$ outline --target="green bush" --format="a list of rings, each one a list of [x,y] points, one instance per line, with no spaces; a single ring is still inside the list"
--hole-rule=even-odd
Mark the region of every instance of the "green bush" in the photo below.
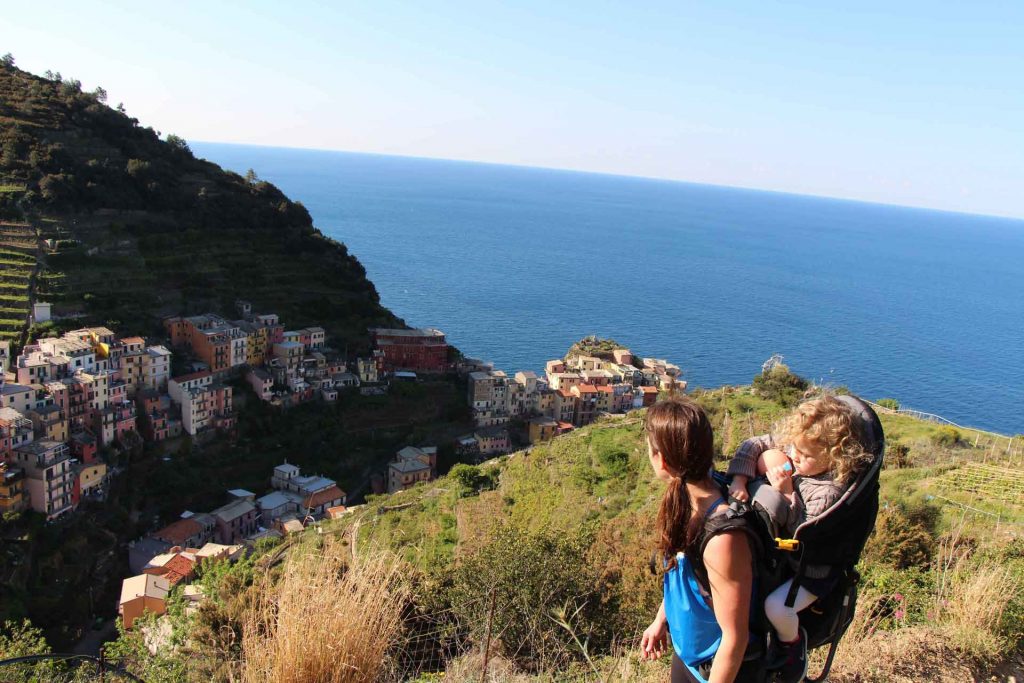
[[[469,496],[494,487],[497,471],[492,469],[483,472],[478,466],[461,463],[452,466],[448,476],[460,486],[462,496]]]
[[[901,570],[913,567],[925,567],[931,560],[936,549],[936,533],[941,510],[933,506],[909,503],[905,504],[888,505],[879,511],[874,530],[865,547],[862,558],[865,565],[882,565]]]
[[[599,598],[595,592],[595,582],[586,562],[589,534],[582,532],[564,534],[547,530],[529,532],[514,526],[503,525],[495,528],[487,543],[452,572],[447,600],[477,643],[485,641],[489,623],[492,642],[504,656],[529,669],[553,670],[582,655],[579,644],[590,639],[602,623]]]
[[[951,448],[959,445],[962,439],[961,432],[955,428],[947,425],[939,428],[931,437],[932,442],[938,446]]]
[[[755,395],[765,399],[775,401],[786,407],[793,407],[799,402],[810,385],[808,381],[791,372],[787,365],[779,364],[768,371],[761,373],[753,378],[752,387]]]
[[[900,409],[900,404],[896,399],[888,398],[882,398],[877,401],[877,404],[880,406],[895,411]]]
[[[909,454],[910,450],[909,446],[896,441],[892,441],[887,444],[885,456],[885,463],[887,467],[891,467],[897,469],[902,469],[909,466]]]

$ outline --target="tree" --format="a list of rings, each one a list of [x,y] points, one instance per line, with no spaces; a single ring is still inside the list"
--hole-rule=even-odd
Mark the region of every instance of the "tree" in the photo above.
[[[900,404],[896,399],[888,398],[882,398],[877,401],[878,405],[882,407],[890,410],[897,411],[900,409]]]
[[[12,658],[24,656],[49,654],[51,650],[41,630],[32,626],[27,619],[20,623],[13,621],[6,621],[0,624],[0,658]],[[5,680],[52,680],[63,670],[63,666],[53,662],[44,662],[37,664],[15,665],[3,669]]]
[[[251,186],[253,186],[260,180],[253,168],[249,168],[246,173],[244,178],[246,183]]]
[[[173,149],[191,154],[191,151],[185,139],[174,134],[168,134],[166,140],[166,141]]]
[[[9,52],[0,57],[0,64],[6,67],[15,67],[15,60],[12,54]]]
[[[96,100],[100,102],[106,102],[108,97],[107,92],[103,87],[97,87],[92,93]]]

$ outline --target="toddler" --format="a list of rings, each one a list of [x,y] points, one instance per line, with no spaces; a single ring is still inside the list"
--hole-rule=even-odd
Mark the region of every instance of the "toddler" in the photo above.
[[[773,521],[790,537],[800,525],[824,513],[841,497],[847,485],[871,457],[864,449],[859,438],[857,424],[844,403],[831,396],[824,396],[803,403],[781,422],[774,436],[762,436],[745,442],[733,457],[728,472],[734,476],[728,493],[742,502],[749,499],[747,485],[754,476],[766,476],[770,486],[788,502],[786,518]],[[794,605],[788,608],[785,604],[793,579],[787,580],[765,599],[765,614],[774,627],[785,658],[779,677],[781,681],[800,681],[806,674],[806,641],[799,624],[798,613],[832,590],[842,573],[842,567],[827,565],[806,565]]]

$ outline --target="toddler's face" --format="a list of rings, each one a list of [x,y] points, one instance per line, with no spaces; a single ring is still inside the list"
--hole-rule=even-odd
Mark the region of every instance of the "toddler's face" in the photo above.
[[[831,466],[831,462],[825,450],[816,442],[805,438],[802,436],[795,439],[789,450],[789,455],[795,469],[795,473],[804,476],[814,476],[819,475],[829,470]]]

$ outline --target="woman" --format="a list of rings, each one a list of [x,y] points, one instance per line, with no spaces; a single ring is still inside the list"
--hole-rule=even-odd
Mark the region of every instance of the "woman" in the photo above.
[[[642,635],[641,654],[644,659],[656,659],[667,651],[669,632],[673,650],[672,681],[703,681],[702,674],[712,683],[759,680],[761,664],[758,660],[744,665],[744,657],[750,638],[748,630],[753,577],[751,552],[744,531],[726,531],[712,536],[700,554],[707,520],[728,510],[724,493],[710,476],[713,458],[713,431],[704,410],[688,399],[673,397],[655,404],[648,410],[646,425],[649,459],[656,476],[668,483],[657,517],[658,548],[665,567],[663,600],[655,619]]]

